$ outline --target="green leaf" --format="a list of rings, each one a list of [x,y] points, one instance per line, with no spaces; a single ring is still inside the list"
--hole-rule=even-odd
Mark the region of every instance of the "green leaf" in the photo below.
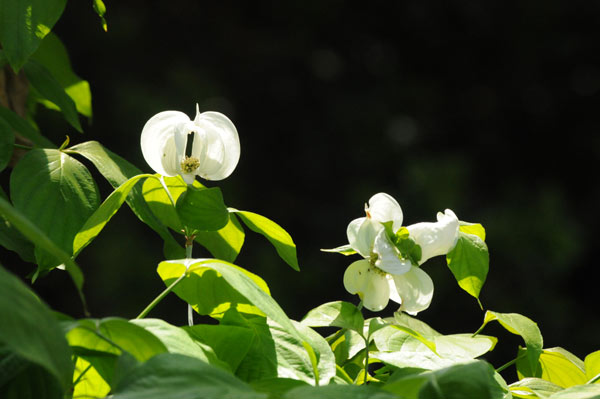
[[[489,255],[487,246],[483,240],[477,235],[459,232],[459,238],[456,245],[453,250],[448,253],[446,258],[449,267],[461,288],[474,297],[478,299],[482,287],[485,282],[488,273],[489,265]]]
[[[193,339],[184,329],[172,325],[160,319],[137,319],[129,322],[144,328],[158,338],[165,346],[170,353],[176,353],[196,358],[219,367],[225,367],[222,361],[218,359],[216,355],[211,347]]]
[[[345,256],[353,255],[357,253],[349,244],[347,244],[335,248],[329,249],[321,249],[322,252],[328,252],[337,253],[341,254]]]
[[[61,15],[66,4],[66,0],[0,0],[0,41],[8,59],[14,71],[18,71],[25,64],[28,59],[37,49],[41,41],[50,31]]]
[[[113,392],[112,399],[143,399],[186,398],[215,398],[266,399],[266,395],[254,392],[248,385],[226,372],[197,359],[177,354],[161,354],[139,365],[123,377],[118,383]]]
[[[442,335],[424,322],[401,311],[394,312],[393,322],[394,324],[410,328],[410,329],[420,333],[420,334],[429,339],[432,339],[433,337]]]
[[[73,398],[88,397],[102,397],[107,396],[110,391],[110,386],[94,366],[91,362],[78,355],[75,365],[75,371],[74,378],[76,382],[73,393]]]
[[[542,351],[535,369],[532,369],[525,356],[518,357],[517,362],[517,371],[520,379],[527,377],[537,377],[546,380],[564,388],[567,388],[571,386],[585,384],[587,380],[583,361],[567,351],[561,348],[549,348]],[[519,354],[524,354],[525,350],[520,349]]]
[[[52,142],[45,137],[41,135],[39,131],[26,120],[22,118],[11,110],[0,105],[0,119],[2,119],[16,131],[24,137],[32,141],[36,146],[52,148],[57,147]]]
[[[51,32],[44,38],[36,52],[33,54],[32,59],[43,65],[56,80],[75,104],[77,111],[88,118],[92,118],[92,101],[89,83],[81,78],[73,72],[66,48],[58,37]],[[51,109],[59,110],[58,106],[46,99],[38,97],[37,101]]]
[[[269,378],[266,379],[255,381],[250,382],[251,387],[257,391],[262,393],[271,394],[270,398],[271,397],[275,398],[279,398],[286,392],[294,388],[302,386],[310,386],[306,382],[299,380],[288,378]]]
[[[95,141],[91,141],[72,146],[69,151],[74,152],[86,158],[94,164],[99,171],[115,189],[129,179],[137,175],[141,175],[141,171],[123,158],[106,149],[99,143]],[[143,197],[142,192],[141,184],[137,184],[131,191],[128,196],[126,201],[138,218],[149,226],[161,236],[165,242],[165,256],[169,259],[183,258],[185,255],[185,251],[177,242],[170,233],[167,228],[153,213]],[[146,179],[146,181],[151,181],[151,179]]]
[[[234,262],[241,250],[245,239],[245,232],[238,219],[234,213],[230,213],[228,224],[224,227],[217,231],[207,232],[197,232],[195,240],[197,242],[209,250],[213,257],[221,259],[230,262]]]
[[[100,18],[102,27],[105,32],[107,31],[107,23],[104,17],[104,16],[106,12],[106,8],[102,0],[93,0],[93,8]]]
[[[0,245],[8,249],[17,253],[24,261],[33,263],[35,260],[33,243],[25,238],[17,228],[7,219],[3,215],[0,210]],[[9,200],[7,196],[0,187],[0,197],[6,200]]]
[[[493,368],[487,363],[483,361],[471,361],[450,366],[445,368],[422,374],[409,376],[387,384],[382,388],[387,391],[402,395],[406,392],[418,392],[418,396],[408,396],[409,398],[422,399],[461,399],[466,398],[489,399],[503,399],[505,394],[503,389],[496,379]]]
[[[269,240],[274,247],[281,258],[296,271],[299,271],[298,261],[296,255],[296,247],[290,235],[276,223],[265,217],[251,212],[238,210],[230,208],[230,212],[236,212],[249,229],[262,235]]]
[[[309,345],[313,348],[314,358],[311,355],[311,351],[308,351],[308,354],[311,358],[313,370],[313,375],[318,374],[317,380],[319,385],[325,385],[329,383],[331,379],[335,377],[336,373],[336,364],[335,357],[327,341],[319,334],[312,329],[300,323],[293,321],[293,324]],[[304,343],[302,347],[306,347]]]
[[[461,221],[460,222],[459,231],[464,233],[466,234],[470,234],[478,236],[482,241],[485,241],[486,237],[486,233],[484,227],[480,224],[476,223],[472,223]]]
[[[235,306],[239,312],[263,315],[263,312],[234,287],[229,284],[218,272],[211,268],[198,266],[193,269],[187,275],[173,290],[175,294],[188,303],[200,314],[220,318],[230,307]],[[178,261],[162,262],[158,268],[158,272],[167,287],[186,272],[186,267]],[[268,295],[269,289],[266,283],[258,276],[237,266],[231,265],[249,278],[264,292]]]
[[[32,362],[26,362],[23,369],[18,370],[15,376],[4,384],[0,384],[0,397],[3,399],[62,399],[66,396],[64,388],[58,382],[55,377],[42,367]]]
[[[76,107],[74,102],[68,95],[60,84],[42,64],[34,60],[29,60],[24,66],[24,70],[28,80],[33,88],[37,91],[41,97],[46,99],[55,104],[61,111],[66,121],[78,131],[83,132],[79,121]]]
[[[178,199],[187,189],[187,185],[180,176],[172,177],[164,177],[156,174],[157,179],[149,179],[145,181],[142,187],[142,192],[144,199],[152,212],[161,223],[179,233],[182,233],[184,227],[180,219],[174,204]],[[165,185],[169,192],[165,191]]]
[[[295,324],[307,341],[311,343],[319,360],[314,369],[310,356],[305,349],[303,342],[286,331],[276,323],[263,317],[252,316],[244,317],[234,309],[230,309],[224,316],[218,326],[208,325],[198,325],[187,329],[199,339],[214,348],[219,358],[228,362],[238,377],[247,382],[279,377],[293,378],[312,383],[321,376],[321,383],[327,383],[335,374],[335,363],[333,354],[325,340],[309,328]]]
[[[190,335],[190,336],[212,348],[218,358],[227,364],[231,371],[235,373],[243,360],[247,355],[253,344],[256,337],[255,332],[251,329],[241,326],[199,324],[185,329]],[[255,364],[254,371],[263,372],[265,362],[268,365],[274,364],[272,353],[264,353],[259,358],[259,364]],[[276,366],[273,366],[273,370],[276,370]]]
[[[341,398],[348,399],[393,399],[398,398],[397,396],[377,389],[369,386],[341,385],[328,385],[326,386],[313,387],[311,386],[297,387],[285,393],[282,397],[282,399],[304,399],[308,398],[315,399],[337,399]]]
[[[186,191],[177,199],[176,210],[183,225],[192,231],[216,231],[225,227],[229,220],[229,213],[225,205],[221,191],[218,187],[208,188],[197,188],[188,184]]]
[[[0,267],[0,318],[2,322],[2,328],[0,328],[0,341],[11,351],[23,358],[42,367],[56,378],[64,393],[70,387],[73,373],[73,365],[71,361],[71,351],[67,344],[63,332],[48,307],[16,277],[7,272],[4,268]]]
[[[164,270],[171,268],[178,267],[180,271],[178,278],[186,269],[187,264],[188,274],[197,273],[204,273],[204,269],[208,268],[212,269],[222,276],[225,281],[234,289],[256,307],[261,310],[264,314],[277,323],[294,337],[302,339],[290,320],[275,300],[271,297],[266,289],[266,284],[259,284],[262,279],[239,267],[221,260],[211,259],[200,260],[196,259],[189,259],[181,261],[164,261],[159,264],[159,275],[161,268]],[[200,292],[195,295],[207,295]],[[180,285],[185,282],[185,278]]]
[[[90,216],[74,238],[73,247],[73,254],[75,258],[102,230],[125,201],[129,193],[140,179],[147,178],[154,178],[154,176],[146,174],[135,176],[124,183],[115,190],[109,196],[91,216]]]
[[[475,334],[476,335],[490,322],[496,320],[508,331],[516,335],[520,335],[523,339],[527,348],[526,356],[528,365],[532,375],[525,375],[528,377],[535,377],[538,371],[538,363],[539,357],[542,352],[543,344],[543,338],[537,324],[530,319],[522,315],[515,313],[503,313],[487,311],[484,317],[483,324]]]
[[[548,399],[596,399],[600,398],[600,385],[594,384],[587,385],[574,386],[558,392],[549,397]]]
[[[38,247],[44,250],[66,265],[66,269],[74,282],[85,309],[85,301],[81,290],[83,285],[84,278],[80,269],[70,256],[55,244],[50,238],[25,216],[11,205],[10,203],[0,196],[0,215],[32,242],[35,242]]]
[[[14,133],[12,128],[4,119],[0,118],[0,171],[4,170],[8,164],[12,156],[14,147],[14,139],[15,141]]]
[[[525,378],[514,383],[509,386],[511,393],[515,396],[529,398],[536,397],[540,397],[544,398],[564,389],[563,388],[548,381],[538,378]]]
[[[73,247],[73,239],[85,222],[99,205],[99,193],[93,178],[85,166],[65,153],[58,150],[48,149],[35,149],[28,152],[21,160],[13,170],[10,181],[11,197],[15,207],[31,220],[35,220],[38,227],[65,252],[72,255]],[[39,271],[50,269],[60,264],[56,257],[49,256],[37,245],[36,250],[36,257]]]
[[[340,301],[336,301],[323,304],[309,311],[304,317],[300,323],[306,326],[317,327],[331,327],[329,326],[351,329],[363,336],[364,319],[361,312],[351,303]]]
[[[155,336],[144,328],[124,319],[116,318],[106,318],[101,320],[91,319],[87,319],[79,320],[68,332],[66,336],[70,346],[118,355],[125,351],[132,355],[137,360],[143,362],[160,353],[168,352],[166,346]]]
[[[450,335],[442,335],[434,337],[434,341],[437,352],[442,358],[460,361],[474,359],[492,350],[495,346],[497,342],[497,338],[489,336],[480,335],[474,336],[470,334],[454,334]]]
[[[600,383],[600,350],[589,354],[584,360],[585,371],[586,373],[586,377],[590,383]]]

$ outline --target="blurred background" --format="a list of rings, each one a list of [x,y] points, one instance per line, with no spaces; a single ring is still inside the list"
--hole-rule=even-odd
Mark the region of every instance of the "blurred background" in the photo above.
[[[379,191],[395,196],[404,211],[405,224],[435,220],[436,213],[450,207],[462,220],[482,223],[487,230],[491,269],[480,297],[485,309],[525,314],[539,324],[547,347],[562,346],[581,357],[600,348],[597,258],[599,214],[598,162],[600,158],[600,3],[585,1],[422,2],[396,1],[349,2],[335,1],[271,2],[107,0],[108,33],[103,32],[89,2],[70,1],[55,30],[68,49],[74,70],[92,85],[94,118],[85,125],[85,135],[78,135],[54,111],[40,110],[38,121],[44,133],[60,144],[69,133],[72,144],[95,139],[147,172],[151,171],[142,158],[138,139],[145,121],[162,110],[180,110],[193,117],[197,102],[201,111],[219,111],[229,116],[238,128],[242,149],[241,161],[230,179],[206,184],[222,188],[227,205],[268,216],[286,229],[296,241],[301,273],[288,267],[264,238],[247,231],[246,243],[236,263],[262,276],[271,287],[272,294],[291,318],[300,319],[310,309],[329,300],[359,301],[342,288],[343,271],[355,258],[319,251],[346,243],[346,225],[363,214],[363,203]],[[161,239],[124,206],[103,232],[77,259],[86,276],[85,291],[93,317],[134,317],[165,287],[155,271],[163,256]],[[418,316],[442,333],[474,332],[484,318],[475,300],[459,288],[441,256],[423,265],[436,284],[432,306]],[[34,284],[34,289],[55,309],[81,318],[80,304],[67,275],[57,270]],[[483,331],[501,337],[501,343],[490,356],[496,367],[513,358],[520,339],[493,325]],[[150,314],[182,326],[186,321],[186,305],[172,294]],[[8,268],[24,277],[34,268],[2,250]],[[110,193],[110,186],[95,172],[103,197]],[[397,308],[391,303],[380,316],[390,316]],[[196,258],[209,255],[195,248]]]

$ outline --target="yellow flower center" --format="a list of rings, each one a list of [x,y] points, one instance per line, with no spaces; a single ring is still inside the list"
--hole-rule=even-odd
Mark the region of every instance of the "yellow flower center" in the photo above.
[[[368,270],[366,271],[371,272],[373,272],[382,276],[384,276],[388,273],[383,270],[374,265],[375,264],[378,258],[377,254],[373,253],[372,254],[369,260],[370,266]]]
[[[200,163],[198,159],[194,157],[191,157],[185,156],[184,160],[181,163],[181,168],[184,173],[193,173],[200,165]]]

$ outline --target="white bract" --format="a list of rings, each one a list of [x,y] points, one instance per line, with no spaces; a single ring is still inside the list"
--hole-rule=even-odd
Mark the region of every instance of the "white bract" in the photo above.
[[[152,169],[159,174],[165,176],[172,176],[181,175],[187,184],[192,184],[196,175],[207,180],[222,180],[229,176],[237,165],[240,155],[240,145],[237,130],[231,121],[223,114],[216,112],[206,112],[200,113],[197,106],[194,121],[185,114],[178,111],[164,111],[153,116],[144,126],[141,137],[141,144],[143,156]]]
[[[347,228],[347,234],[350,246],[365,259],[354,262],[347,269],[344,275],[344,285],[347,291],[360,296],[366,309],[378,311],[386,307],[390,299],[402,305],[399,309],[413,315],[429,307],[433,294],[433,281],[419,266],[431,257],[448,253],[455,245],[458,238],[459,220],[450,209],[438,214],[438,223],[419,223],[407,227],[410,237],[421,248],[422,254],[417,266],[392,243],[383,223],[391,222],[391,229],[395,234],[402,227],[403,215],[401,208],[394,198],[384,193],[378,193],[372,197],[365,206],[366,216],[352,221]]]

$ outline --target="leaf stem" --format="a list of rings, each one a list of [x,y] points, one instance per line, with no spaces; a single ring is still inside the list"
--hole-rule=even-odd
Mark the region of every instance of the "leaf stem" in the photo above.
[[[28,150],[31,150],[35,148],[35,147],[28,146],[16,143],[13,143],[13,146],[16,148]]]
[[[176,204],[166,184],[164,180],[164,176],[160,176],[160,178],[158,178],[168,197],[173,207],[176,208]]]
[[[517,361],[525,356],[526,356],[526,352],[523,353],[505,364],[496,369],[495,371],[499,373],[517,362]]]
[[[167,294],[172,291],[177,284],[187,275],[187,272],[183,274],[170,285],[159,295],[135,318],[137,319],[141,319],[145,317]]]
[[[187,236],[186,234],[186,241],[185,245],[186,255],[186,259],[191,259],[192,257],[193,247],[193,243],[195,236],[196,235]],[[194,325],[193,316],[193,309],[191,305],[192,304],[188,304],[188,324],[190,327]]]
[[[364,337],[366,347],[365,348],[365,358],[364,375],[364,379],[363,384],[366,385],[368,380],[368,375],[369,355],[369,338]]]

